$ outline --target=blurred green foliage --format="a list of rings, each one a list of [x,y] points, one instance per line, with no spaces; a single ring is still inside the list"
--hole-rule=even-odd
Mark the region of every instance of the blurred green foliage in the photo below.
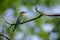
[[[3,15],[5,11],[9,8],[11,8],[14,9],[15,12],[15,16],[17,16],[18,15],[18,10],[17,9],[21,6],[23,5],[29,8],[29,9],[32,9],[33,3],[32,3],[34,1],[36,3],[36,5],[44,5],[48,7],[54,6],[60,4],[60,0],[0,0],[0,17],[1,17],[1,15]],[[44,20],[46,23],[51,23],[55,25],[55,27],[53,31],[56,32],[60,35],[60,18],[57,17],[55,18],[54,16],[53,19],[50,20]],[[36,25],[38,28],[40,28],[41,32],[38,33],[38,36],[44,38],[45,40],[48,40],[49,39],[49,34],[43,31],[40,26],[41,26],[42,22],[44,23],[43,21],[41,21],[42,19],[38,19],[34,21],[36,23]],[[14,39],[15,34],[17,31],[22,31],[17,28],[20,28],[18,27],[15,29],[18,30],[15,32],[14,33],[12,32],[12,33],[8,33],[9,36],[11,39]],[[34,29],[32,27],[31,30],[29,32],[31,32],[31,34],[34,34]],[[58,40],[60,40],[60,36],[58,37]],[[0,40],[2,40],[1,37]],[[44,18],[44,17],[41,17]],[[28,27],[29,28],[29,26]],[[26,19],[25,20],[26,20]],[[6,25],[5,25],[6,26]],[[6,28],[7,29],[7,28]],[[6,30],[7,31],[7,30]]]
[[[8,8],[13,7],[11,8],[16,8],[22,5],[25,5],[30,7],[34,4],[31,3],[34,1],[35,3],[40,5],[41,4],[48,6],[52,6],[51,5],[53,6],[60,3],[60,0],[0,0],[0,14],[1,14]]]

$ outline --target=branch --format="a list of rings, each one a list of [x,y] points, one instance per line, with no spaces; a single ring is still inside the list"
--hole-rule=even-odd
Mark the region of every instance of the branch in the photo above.
[[[2,34],[0,34],[0,36],[4,37],[8,40],[10,40],[8,37]]]
[[[38,11],[35,1],[32,2],[32,3],[35,7],[36,12],[38,12],[38,13],[43,15],[46,16],[60,16],[60,14],[56,14],[58,13],[54,14],[49,14],[51,15],[47,14],[43,14],[42,12]]]
[[[53,14],[47,15],[49,14],[43,14],[46,16],[60,16],[60,14]]]
[[[20,23],[21,24],[29,22],[37,19],[41,17],[43,15],[40,15],[37,17],[24,22]]]
[[[5,19],[4,21],[8,24],[11,25],[16,25],[14,24],[8,23]]]
[[[37,19],[41,17],[43,14],[42,12],[38,11],[38,10],[35,4],[33,5],[35,5],[35,9],[40,15],[39,16],[29,20],[21,23],[20,24],[26,23]]]

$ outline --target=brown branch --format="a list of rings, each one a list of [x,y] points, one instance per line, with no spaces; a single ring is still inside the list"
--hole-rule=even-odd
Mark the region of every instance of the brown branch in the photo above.
[[[47,15],[49,14],[43,14],[46,16],[60,16],[60,14],[51,14]]]
[[[20,24],[26,23],[37,19],[41,17],[43,14],[42,12],[38,11],[38,10],[35,4],[33,5],[35,5],[35,9],[40,15],[39,16],[29,20],[21,23]]]
[[[58,13],[54,14],[49,14],[51,15],[47,14],[43,14],[42,12],[38,11],[35,1],[32,1],[32,3],[35,7],[36,12],[38,12],[38,13],[43,15],[46,16],[60,16],[60,14],[56,14]]]
[[[0,36],[1,36],[7,39],[8,40],[10,40],[8,37],[2,34],[0,34]]]
[[[21,23],[18,24],[21,24],[26,23],[37,19],[41,17],[43,15],[39,15],[39,16],[29,20]],[[6,21],[5,22],[10,25],[14,25],[16,24],[11,24]]]
[[[41,17],[43,15],[40,15],[37,17],[24,22],[20,23],[21,24],[22,24],[35,20]]]
[[[6,23],[12,26],[16,24],[12,24],[8,22],[5,20],[4,20]]]

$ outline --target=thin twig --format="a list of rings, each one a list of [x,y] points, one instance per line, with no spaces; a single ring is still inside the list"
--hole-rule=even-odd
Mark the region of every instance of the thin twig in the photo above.
[[[46,16],[60,16],[60,14],[51,14],[47,15],[49,14],[43,14]]]
[[[57,14],[43,14],[42,12],[38,11],[35,1],[32,2],[32,3],[35,7],[36,12],[38,12],[38,13],[43,15],[46,16],[60,16],[60,12],[59,14],[55,13]]]
[[[12,23],[8,29],[9,32],[9,29],[13,26]]]
[[[5,20],[4,21],[8,24],[13,26],[14,25],[16,24],[12,24],[8,22]]]
[[[37,17],[24,22],[20,23],[21,24],[22,24],[35,20],[41,17],[43,15],[40,15]]]
[[[2,34],[0,34],[0,36],[4,37],[8,40],[10,40],[8,37]]]

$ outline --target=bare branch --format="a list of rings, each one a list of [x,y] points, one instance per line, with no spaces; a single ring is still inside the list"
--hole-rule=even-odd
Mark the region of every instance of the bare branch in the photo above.
[[[12,23],[8,29],[9,32],[9,29],[13,26]]]
[[[40,15],[37,17],[24,22],[20,23],[21,24],[22,24],[35,20],[41,17],[43,15]]]
[[[9,23],[5,20],[4,20],[7,24],[12,25]]]
[[[36,12],[38,12],[38,13],[43,15],[46,16],[60,16],[60,14],[55,13],[57,14],[43,14],[42,12],[38,11],[37,7],[34,0],[33,2],[32,2],[32,3],[35,7]]]
[[[14,24],[8,23],[5,19],[4,21],[8,24],[11,25],[16,25]]]
[[[10,40],[8,37],[2,34],[0,34],[0,36],[1,36],[7,39],[8,40]]]
[[[46,16],[60,16],[60,14],[43,14]]]

